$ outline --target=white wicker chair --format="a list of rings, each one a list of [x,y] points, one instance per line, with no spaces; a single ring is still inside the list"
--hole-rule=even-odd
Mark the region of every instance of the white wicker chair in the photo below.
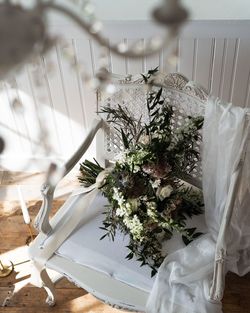
[[[105,200],[99,195],[91,206],[87,220],[82,219],[84,213],[80,212],[85,198],[80,194],[70,197],[50,221],[49,216],[53,198],[54,188],[51,182],[51,176],[55,178],[57,173],[61,177],[67,174],[77,163],[85,152],[97,133],[97,159],[104,164],[113,159],[114,155],[119,151],[120,143],[118,137],[106,124],[104,120],[98,118],[79,149],[66,164],[64,168],[58,168],[52,164],[47,179],[42,188],[42,193],[44,200],[35,224],[39,231],[39,234],[29,249],[30,256],[35,265],[40,279],[37,285],[45,288],[48,294],[47,302],[52,306],[55,302],[55,295],[54,284],[60,277],[66,277],[77,285],[89,292],[99,299],[115,307],[133,311],[145,311],[145,307],[152,284],[151,278],[147,276],[146,270],[139,267],[139,264],[127,262],[120,263],[126,254],[125,245],[120,238],[117,242],[99,241],[100,236],[99,223],[100,210],[94,208],[105,205]],[[164,94],[166,101],[171,103],[174,108],[175,123],[179,125],[183,122],[186,115],[203,115],[207,94],[204,89],[179,74],[175,73],[160,77],[158,83],[164,87]],[[142,79],[138,78],[128,77],[124,79],[118,78],[114,79],[118,91],[110,97],[101,92],[98,93],[98,112],[101,105],[108,105],[112,106],[118,103],[126,106],[138,115],[144,114],[143,107],[146,95]],[[201,168],[199,160],[191,175],[187,180],[195,185],[200,187],[201,177]],[[78,224],[73,230],[66,231],[68,217],[75,210],[79,210]],[[47,273],[50,269],[55,270],[59,275],[51,279]],[[102,265],[108,263],[112,264],[113,268],[105,270]],[[44,252],[48,259],[45,263],[40,261]],[[56,242],[52,249],[47,242]],[[95,262],[95,269],[90,265]],[[86,239],[89,235],[91,240]],[[200,149],[198,144],[196,149]],[[102,267],[98,271],[98,266]]]

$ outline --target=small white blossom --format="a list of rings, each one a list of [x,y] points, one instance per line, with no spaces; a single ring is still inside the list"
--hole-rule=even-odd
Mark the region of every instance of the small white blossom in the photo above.
[[[156,207],[156,203],[151,201],[152,202],[149,202],[145,205],[147,205],[147,215],[151,218],[152,218],[153,221],[157,222],[157,216]]]
[[[155,210],[156,208],[156,203],[151,201],[149,202],[147,202],[146,205],[148,209]]]
[[[151,181],[151,184],[153,188],[158,188],[160,186],[161,182],[161,181],[162,180],[158,179],[154,181]]]
[[[126,213],[126,209],[124,207],[120,207],[116,209],[116,216],[121,217],[123,217]]]
[[[149,144],[150,142],[150,137],[147,135],[142,135],[141,137],[140,135],[139,142],[140,143],[141,143],[145,145]]]
[[[168,186],[160,187],[158,188],[156,194],[159,198],[160,200],[164,200],[164,199],[169,197],[171,194],[173,190],[173,187],[170,185],[166,185]]]
[[[133,169],[133,173],[136,173],[140,171],[140,167],[137,165],[135,165]]]
[[[119,206],[121,206],[125,201],[125,200],[121,192],[119,192],[119,189],[115,187],[114,189],[113,187],[113,199],[117,201]]]
[[[143,239],[142,232],[143,234],[143,226],[139,219],[137,215],[134,215],[132,219],[128,217],[124,217],[123,221],[126,226],[130,231],[135,241],[136,240],[142,241]]]
[[[127,216],[129,216],[132,212],[132,207],[130,203],[123,201],[125,202],[121,204],[116,210],[116,215],[120,217]]]
[[[128,199],[128,201],[130,205],[130,207],[132,211],[136,211],[138,207],[139,203],[137,199]]]
[[[116,155],[114,158],[116,162],[122,165],[122,164],[126,163],[126,160],[128,151],[127,149],[123,151]]]

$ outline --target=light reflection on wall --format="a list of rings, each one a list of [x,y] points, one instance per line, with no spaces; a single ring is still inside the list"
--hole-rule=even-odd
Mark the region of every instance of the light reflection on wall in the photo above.
[[[11,170],[44,170],[48,165],[51,160],[59,162],[63,162],[69,158],[84,138],[85,135],[82,130],[82,126],[72,120],[70,122],[71,127],[77,136],[75,139],[76,144],[72,145],[72,129],[69,129],[69,117],[53,109],[48,104],[40,103],[39,111],[30,95],[20,90],[10,88],[7,84],[3,83],[0,93],[0,135],[5,139],[5,148],[3,152],[0,156],[0,165],[4,168]],[[49,151],[45,149],[47,148],[43,145],[47,145]],[[30,163],[32,159],[34,164]],[[42,133],[40,125],[42,125]]]

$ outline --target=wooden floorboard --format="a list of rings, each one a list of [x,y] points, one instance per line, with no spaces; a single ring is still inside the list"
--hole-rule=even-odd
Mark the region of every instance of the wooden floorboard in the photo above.
[[[8,277],[0,279],[0,313],[97,313],[117,313],[121,311],[112,308],[102,303],[83,290],[76,287],[65,279],[58,283],[56,288],[57,302],[56,306],[52,308],[47,306],[45,302],[46,295],[43,289],[36,288],[30,282],[30,268],[27,255],[27,247],[24,245],[29,234],[26,226],[23,222],[20,208],[16,202],[8,203],[9,211],[6,208],[7,202],[0,204],[0,259],[9,259],[14,263],[21,263],[15,266],[15,271]],[[240,278],[232,274],[228,274],[226,280],[226,286],[225,295],[223,301],[223,313],[250,313],[250,274]],[[29,211],[33,219],[37,213],[40,206],[41,202],[37,201],[33,201],[29,203]],[[55,201],[53,207],[53,214],[63,202],[61,201]],[[5,214],[1,215],[1,211],[5,208]],[[14,211],[12,206],[16,206]]]

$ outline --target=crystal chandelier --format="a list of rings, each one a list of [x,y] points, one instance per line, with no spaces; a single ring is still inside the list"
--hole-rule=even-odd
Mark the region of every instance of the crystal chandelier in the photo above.
[[[155,36],[142,43],[142,41],[136,41],[130,46],[126,43],[122,42],[118,44],[110,43],[109,39],[103,35],[102,23],[95,17],[93,7],[89,1],[85,1],[81,8],[81,14],[78,14],[73,10],[58,1],[52,0],[34,0],[34,5],[30,10],[18,4],[14,4],[11,0],[6,0],[0,4],[0,40],[1,44],[0,51],[0,81],[11,75],[13,71],[17,70],[34,57],[45,54],[56,42],[59,38],[53,38],[49,34],[46,18],[47,13],[54,11],[74,21],[78,27],[90,36],[101,46],[121,57],[132,58],[140,58],[156,54],[163,48],[170,48],[175,39],[178,35],[181,27],[188,17],[188,13],[181,5],[179,0],[164,0],[156,7],[152,11],[152,19],[161,26],[165,30],[163,36]],[[110,74],[104,61],[95,75],[95,88],[101,88],[108,85],[110,81]],[[4,148],[4,141],[0,136],[0,154]],[[73,0],[67,0],[72,2]]]
[[[90,3],[86,2],[81,16],[76,14],[74,11],[56,1],[50,1],[36,0],[35,6],[31,9],[26,9],[19,5],[15,5],[8,0],[0,5],[0,40],[1,44],[0,53],[0,79],[3,79],[12,69],[26,61],[29,56],[40,53],[45,53],[56,40],[48,35],[46,24],[46,13],[50,11],[56,11],[66,16],[75,22],[81,29],[87,33],[102,46],[107,48],[114,53],[122,57],[135,58],[139,58],[152,55],[158,52],[165,46],[170,45],[173,39],[177,37],[180,27],[187,18],[188,14],[186,10],[180,5],[179,0],[163,0],[161,5],[155,8],[152,13],[153,19],[162,26],[166,28],[165,35],[152,37],[143,45],[141,41],[135,42],[131,47],[124,43],[114,44],[102,35],[102,25],[101,21],[97,20],[93,14]]]

